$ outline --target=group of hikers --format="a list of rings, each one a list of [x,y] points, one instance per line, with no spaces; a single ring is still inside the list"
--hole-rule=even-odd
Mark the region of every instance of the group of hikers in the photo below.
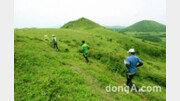
[[[88,54],[88,50],[91,48],[85,43],[84,39],[82,42],[83,46],[82,44],[82,50],[83,56],[85,59],[88,64],[89,62],[89,60],[87,56]],[[57,52],[59,49],[58,50],[57,40],[54,34],[52,36],[52,41],[53,45]],[[49,42],[50,41],[48,36],[47,35],[46,33],[44,36],[44,40],[47,42]]]
[[[58,50],[57,40],[54,34],[53,33],[52,38],[53,45],[57,52],[59,49]],[[49,42],[49,36],[48,38],[47,34],[44,35],[44,40],[47,42]]]
[[[124,60],[124,64],[127,68],[127,74],[126,72],[127,77],[126,86],[132,87],[133,83],[132,84],[132,80],[136,73],[137,69],[137,67],[139,67],[143,65],[143,63],[141,59],[139,57],[135,56],[135,50],[133,49],[129,49],[128,54],[129,52],[129,57],[126,58],[126,60]],[[88,55],[88,51],[90,48],[83,39],[82,44],[82,50],[83,56],[85,59],[88,64],[89,62]],[[56,50],[57,51],[58,51],[57,40],[55,36],[56,35],[52,35],[52,40],[54,47]],[[48,34],[44,35],[44,40],[48,42],[49,41],[49,37],[46,35]],[[137,86],[136,87],[138,90]]]

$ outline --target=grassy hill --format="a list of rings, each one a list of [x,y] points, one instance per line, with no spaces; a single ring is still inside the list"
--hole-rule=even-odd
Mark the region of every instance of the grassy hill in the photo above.
[[[100,25],[86,18],[82,17],[82,18],[77,19],[79,20],[71,21],[61,27],[62,28],[69,29],[84,30],[96,28],[102,27]]]
[[[15,29],[14,32],[14,47],[15,51],[14,62],[14,89],[15,101],[24,100],[61,100],[59,101],[72,100],[79,101],[92,100],[103,101],[101,100],[110,101],[116,100],[127,101],[131,100],[140,101],[166,101],[166,49],[154,43],[148,41],[144,42],[140,39],[138,39],[115,32],[103,27],[98,24],[91,21],[85,18],[82,18],[75,21],[65,24],[62,28],[58,29],[48,29],[44,28],[40,29]],[[137,57],[138,56],[143,60],[144,64],[142,67],[138,68],[138,71],[133,81],[137,86],[155,86],[160,85],[162,88],[162,92],[153,92],[137,93],[129,92],[131,93],[119,92],[120,93],[111,92],[107,93],[105,89],[107,85],[118,86],[122,86],[126,81],[126,68],[123,64],[123,62],[126,58],[128,56],[127,51],[130,48],[135,48]],[[90,47],[89,56],[90,64],[85,63],[85,60],[80,52],[81,48],[81,40],[86,40]],[[53,33],[56,35],[58,42],[59,52],[55,51],[50,43],[46,43],[43,39],[44,33],[51,37]]]
[[[131,36],[137,38],[141,39],[145,41],[149,41],[158,43],[160,45],[165,47],[166,45],[166,26],[157,22],[149,20],[145,20],[138,22],[128,27],[122,29],[120,28],[106,27],[108,28],[119,33],[123,33],[123,34]]]
[[[121,30],[120,32],[166,32],[166,26],[155,21],[149,20],[144,20],[139,22],[138,22],[126,28]]]

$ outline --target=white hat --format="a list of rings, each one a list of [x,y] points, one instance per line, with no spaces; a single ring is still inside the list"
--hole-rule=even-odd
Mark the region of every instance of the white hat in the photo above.
[[[128,53],[135,53],[135,50],[133,49],[129,49]]]
[[[51,36],[56,36],[54,34]]]

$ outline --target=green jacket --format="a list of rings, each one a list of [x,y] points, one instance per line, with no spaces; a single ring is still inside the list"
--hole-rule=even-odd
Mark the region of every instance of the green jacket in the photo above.
[[[57,42],[57,41],[56,37],[52,39],[53,43],[56,44]]]
[[[83,44],[82,46],[82,50],[83,54],[86,54],[87,56],[88,52],[89,48],[90,48],[87,44]]]

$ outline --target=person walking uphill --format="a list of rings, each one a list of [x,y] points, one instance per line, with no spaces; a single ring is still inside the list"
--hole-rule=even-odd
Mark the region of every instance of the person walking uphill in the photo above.
[[[83,55],[87,63],[89,63],[88,56],[87,58],[89,47],[85,42],[86,41],[82,41],[82,45],[83,43],[82,48]]]
[[[57,51],[58,51],[57,40],[55,36],[56,35],[52,35],[53,37],[52,42],[53,40],[54,47],[56,50]]]
[[[125,66],[126,64],[127,70],[127,80],[126,85],[131,87],[132,85],[132,78],[134,77],[137,70],[137,67],[139,67],[143,65],[142,59],[141,61],[137,56],[133,55],[135,54],[135,50],[133,49],[129,49],[128,54],[129,52],[129,55],[131,56],[127,57],[126,61],[124,61]],[[138,89],[137,86],[136,88]]]
[[[48,38],[47,34],[44,35],[44,40],[47,42],[49,42],[49,36]]]

